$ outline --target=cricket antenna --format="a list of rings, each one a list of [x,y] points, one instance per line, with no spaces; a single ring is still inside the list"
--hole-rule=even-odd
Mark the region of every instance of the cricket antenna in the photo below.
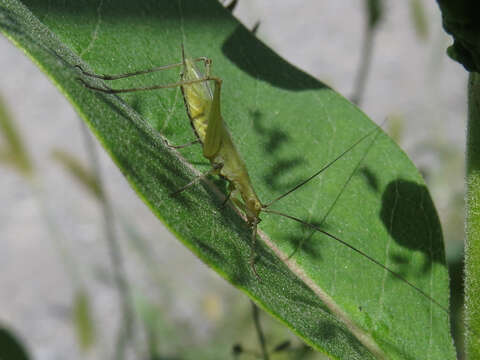
[[[436,300],[421,289],[410,282],[405,278],[393,270],[376,260],[372,257],[366,253],[334,235],[328,232],[313,224],[304,221],[300,219],[290,215],[279,212],[274,210],[264,209],[264,212],[284,217],[295,221],[303,225],[321,233],[349,248],[355,252],[361,255],[367,259],[371,262],[377,265],[409,286],[417,292],[436,305],[443,311],[447,314],[449,314],[448,308],[441,304]]]
[[[381,126],[375,128],[359,139],[345,150],[343,152],[312,175],[295,186],[283,194],[274,199],[268,203],[261,206],[265,209],[269,207],[274,203],[280,200],[290,194],[310,181],[323,172],[331,166],[346,154],[363,141],[374,133],[380,130]]]

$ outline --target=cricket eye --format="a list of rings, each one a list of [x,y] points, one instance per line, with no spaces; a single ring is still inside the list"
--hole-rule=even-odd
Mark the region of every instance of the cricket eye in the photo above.
[[[258,203],[258,202],[253,199],[250,199],[248,202],[249,208],[251,209],[255,209],[255,211],[259,211],[261,208]]]

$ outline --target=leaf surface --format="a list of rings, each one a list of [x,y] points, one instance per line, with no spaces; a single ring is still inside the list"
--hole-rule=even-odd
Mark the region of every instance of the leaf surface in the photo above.
[[[25,7],[16,1],[8,1],[0,6],[0,29],[39,65],[72,103],[145,203],[187,247],[228,281],[246,293],[265,310],[285,324],[314,348],[338,359],[390,358],[395,359],[449,359],[455,356],[449,329],[448,316],[434,304],[403,282],[348,248],[291,220],[270,214],[261,214],[261,239],[258,243],[256,267],[263,281],[257,281],[249,265],[250,231],[241,217],[229,206],[222,208],[226,185],[222,180],[215,180],[192,187],[173,198],[170,194],[210,168],[198,145],[174,152],[165,146],[164,138],[173,144],[184,144],[194,139],[179,89],[173,89],[115,95],[106,95],[87,90],[75,79],[82,76],[75,65],[100,74],[122,73],[178,62],[181,58],[181,43],[191,57],[207,56],[213,60],[212,73],[222,78],[222,114],[245,161],[257,193],[265,204],[312,174],[374,128],[372,121],[339,94],[286,62],[258,40],[215,1],[145,1],[123,1],[24,1]],[[275,204],[271,208],[318,225],[396,271],[448,308],[448,283],[441,230],[435,209],[421,177],[404,153],[383,132],[377,132],[362,142],[314,180]],[[180,68],[116,81],[108,85],[115,88],[145,86],[178,81]],[[91,85],[104,86],[103,81],[85,78]]]

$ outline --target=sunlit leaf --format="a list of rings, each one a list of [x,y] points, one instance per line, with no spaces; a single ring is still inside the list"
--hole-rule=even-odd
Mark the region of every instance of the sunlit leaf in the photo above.
[[[120,96],[100,94],[86,89],[76,79],[82,76],[75,65],[97,73],[119,73],[179,62],[181,55],[181,43],[192,57],[207,56],[213,59],[212,72],[224,80],[222,90],[222,113],[240,152],[244,157],[258,196],[266,203],[307,177],[374,128],[374,124],[360,111],[339,94],[286,62],[258,40],[215,1],[143,1],[105,2],[24,1],[28,9],[14,0],[0,6],[2,31],[32,57],[72,103],[145,203],[187,247],[214,270],[317,350],[339,359],[389,358],[393,359],[454,358],[455,354],[450,337],[448,315],[430,300],[361,255],[325,236],[310,230],[288,219],[262,213],[261,238],[257,243],[257,268],[261,281],[254,276],[249,265],[251,234],[243,219],[229,206],[222,207],[227,184],[221,181],[201,183],[174,197],[170,194],[210,168],[198,145],[174,152],[164,144],[165,137],[172,144],[185,144],[194,138],[179,89],[131,93]],[[448,307],[448,283],[440,225],[430,197],[421,176],[402,151],[383,133],[377,132],[352,150],[321,176],[277,203],[271,208],[316,224],[398,272],[443,306]],[[171,70],[117,81],[108,85],[117,88],[177,82],[179,70]],[[93,85],[106,86],[101,80],[82,78]]]

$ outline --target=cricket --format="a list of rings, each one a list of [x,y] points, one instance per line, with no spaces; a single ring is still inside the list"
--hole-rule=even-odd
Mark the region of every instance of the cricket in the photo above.
[[[258,226],[261,220],[260,215],[266,213],[284,217],[301,224],[306,227],[323,234],[347,247],[361,255],[369,261],[383,269],[407,285],[420,295],[427,299],[448,314],[448,309],[424,291],[409,281],[405,277],[391,269],[359,249],[317,226],[291,215],[269,209],[271,205],[291,194],[318,176],[355,147],[370,136],[379,131],[380,127],[376,128],[360,138],[332,160],[308,177],[281,195],[266,203],[262,202],[257,195],[253,186],[245,163],[235,146],[231,135],[221,115],[221,97],[222,79],[211,74],[212,61],[208,57],[191,58],[187,57],[182,45],[182,62],[156,67],[151,69],[113,75],[101,75],[85,71],[81,66],[76,66],[84,76],[110,81],[180,67],[182,70],[179,82],[143,87],[115,89],[98,87],[88,84],[84,79],[78,79],[86,88],[103,93],[112,94],[155,90],[180,87],[183,95],[186,111],[195,135],[196,139],[186,144],[178,145],[172,145],[167,142],[167,146],[177,149],[192,145],[199,144],[202,148],[203,156],[211,163],[211,169],[188,183],[170,195],[175,195],[187,189],[208,176],[217,175],[224,179],[228,182],[228,191],[225,202],[229,201],[245,215],[247,224],[251,231],[251,247],[249,263],[255,278],[262,281],[255,267],[255,251]],[[197,69],[196,63],[202,63],[205,69],[204,73]],[[209,84],[213,83],[213,89]]]

